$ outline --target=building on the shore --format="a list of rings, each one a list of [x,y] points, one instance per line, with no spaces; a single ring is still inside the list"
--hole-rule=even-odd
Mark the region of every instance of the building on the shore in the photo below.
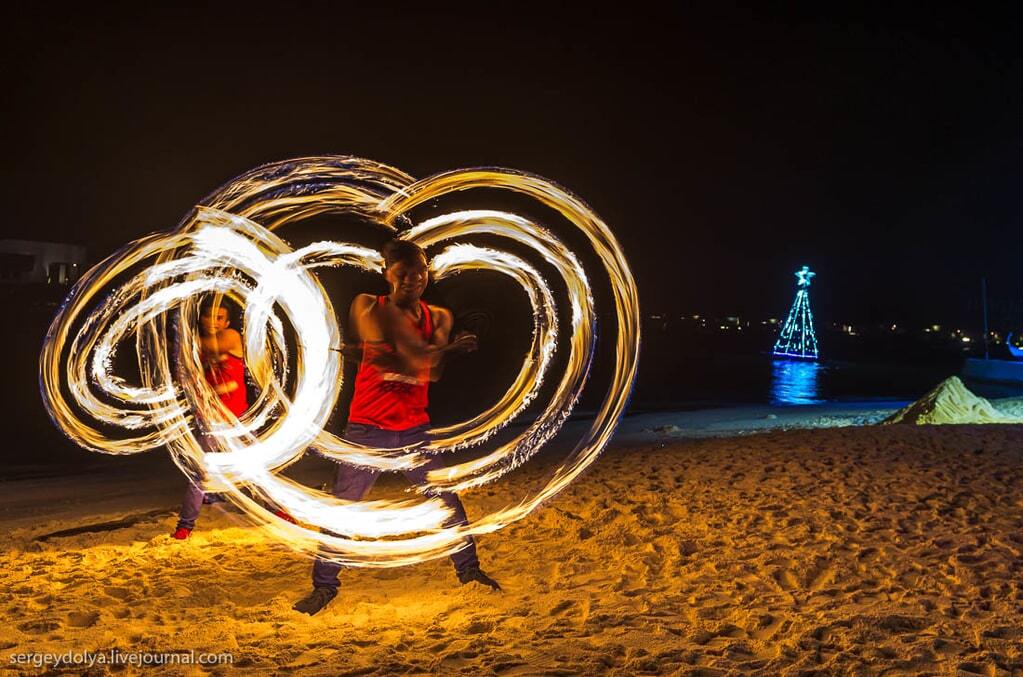
[[[0,243],[0,284],[9,285],[67,285],[75,282],[85,269],[86,257],[86,250],[84,246],[68,243],[7,239],[2,239]]]

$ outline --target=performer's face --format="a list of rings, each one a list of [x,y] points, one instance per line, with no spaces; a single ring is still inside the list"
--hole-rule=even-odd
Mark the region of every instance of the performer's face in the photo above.
[[[207,335],[215,335],[224,330],[229,326],[228,312],[225,308],[221,307],[216,309],[215,313],[211,310],[205,311],[200,317],[200,321],[203,333]]]
[[[428,272],[427,263],[424,257],[420,256],[415,262],[398,261],[387,268],[384,275],[391,287],[392,293],[401,298],[414,301],[420,298],[428,282]]]

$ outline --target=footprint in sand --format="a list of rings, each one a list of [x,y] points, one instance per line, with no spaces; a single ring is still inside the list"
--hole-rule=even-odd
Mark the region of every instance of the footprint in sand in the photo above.
[[[109,596],[122,601],[128,600],[131,595],[131,591],[125,588],[117,587],[108,587],[104,589],[104,593]]]
[[[702,629],[695,632],[691,638],[694,643],[701,646],[705,645],[715,638],[715,634],[707,630]]]
[[[698,645],[705,646],[709,644],[713,646],[723,646],[728,644],[734,640],[747,637],[747,633],[740,627],[730,624],[724,624],[718,631],[714,632],[704,629],[698,630],[692,637],[692,641]]]
[[[840,620],[827,625],[815,628],[810,634],[816,641],[828,644],[832,644],[839,641],[843,631],[847,630],[852,627],[852,623],[847,620]]]
[[[788,569],[781,569],[776,571],[772,575],[780,588],[786,591],[790,591],[799,587],[799,583],[794,574]]]
[[[575,603],[571,600],[565,600],[558,604],[550,610],[549,615],[554,616],[562,613],[575,605]]]
[[[79,628],[85,628],[92,627],[99,620],[99,613],[96,611],[83,611],[81,612],[73,612],[68,615],[67,622],[69,626]]]
[[[963,654],[967,649],[966,645],[953,640],[938,637],[933,640],[930,647],[937,653],[952,656],[957,656]]]
[[[815,570],[810,572],[807,578],[808,582],[808,589],[814,593],[821,590],[835,579],[836,571],[834,567],[821,564]]]
[[[464,632],[468,634],[480,634],[489,632],[493,630],[493,623],[486,621],[477,620],[465,627]]]
[[[774,616],[768,613],[759,619],[758,626],[751,634],[753,639],[761,641],[767,641],[774,637],[782,626],[786,619],[779,616]]]
[[[46,593],[35,597],[31,601],[32,604],[45,609],[51,606],[54,599],[54,595]],[[13,607],[15,610],[19,607]]]
[[[747,637],[747,633],[741,628],[732,624],[727,624],[717,631],[717,636],[719,637],[732,639],[743,638]]]
[[[500,674],[519,667],[528,665],[528,661],[522,660],[520,656],[506,656],[502,655],[496,657],[496,660],[490,666],[495,673]]]
[[[914,617],[896,614],[887,615],[870,619],[866,621],[874,627],[887,631],[892,634],[897,634],[916,633],[929,627],[930,623],[928,619],[921,617]]]
[[[38,619],[22,623],[16,627],[23,632],[33,634],[41,634],[53,631],[61,628],[61,624],[53,620]]]
[[[1017,627],[1004,626],[983,632],[984,637],[1002,640],[1023,640],[1023,629]]]

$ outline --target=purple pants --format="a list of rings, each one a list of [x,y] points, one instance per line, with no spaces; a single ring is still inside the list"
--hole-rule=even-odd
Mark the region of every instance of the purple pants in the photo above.
[[[349,423],[344,438],[364,445],[385,448],[401,447],[428,439],[428,426],[424,425],[401,431],[388,431],[370,425]],[[363,499],[370,490],[378,477],[380,471],[338,464],[333,490],[335,496],[346,500],[355,501]],[[317,557],[313,569],[313,587],[328,587],[336,590],[339,585],[338,575],[341,565]],[[454,512],[445,525],[445,527],[468,524],[465,508],[456,494],[449,492],[435,494]],[[467,546],[450,556],[457,572],[479,565],[475,544],[471,537],[466,537]],[[426,464],[403,472],[407,479],[417,486],[425,485],[427,472],[446,467],[439,458],[433,457]]]
[[[196,520],[203,504],[204,494],[203,490],[190,481],[181,507],[177,528],[181,528],[194,529]]]
[[[176,528],[186,528],[190,530],[194,530],[196,520],[204,503],[205,492],[201,485],[196,485],[193,481],[189,480],[188,484],[179,514],[179,519]],[[209,453],[205,444],[205,437],[200,436],[200,443],[203,447]]]

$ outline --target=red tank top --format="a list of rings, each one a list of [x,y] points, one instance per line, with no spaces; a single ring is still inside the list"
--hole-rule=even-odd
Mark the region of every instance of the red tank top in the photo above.
[[[238,384],[238,388],[228,393],[220,394],[220,399],[235,416],[240,416],[248,408],[244,364],[241,358],[227,353],[226,359],[219,363],[208,367],[205,372],[205,378],[213,387],[234,381]]]
[[[362,342],[363,356],[356,376],[354,393],[349,415],[349,422],[372,425],[386,430],[399,431],[429,423],[429,417],[426,411],[428,404],[429,369],[424,369],[415,377],[381,370],[373,360],[378,354],[395,352],[393,346],[384,342]],[[422,316],[416,328],[425,341],[429,342],[433,332],[432,318],[426,303],[420,300]],[[387,300],[387,296],[378,296],[377,303],[383,305]]]

